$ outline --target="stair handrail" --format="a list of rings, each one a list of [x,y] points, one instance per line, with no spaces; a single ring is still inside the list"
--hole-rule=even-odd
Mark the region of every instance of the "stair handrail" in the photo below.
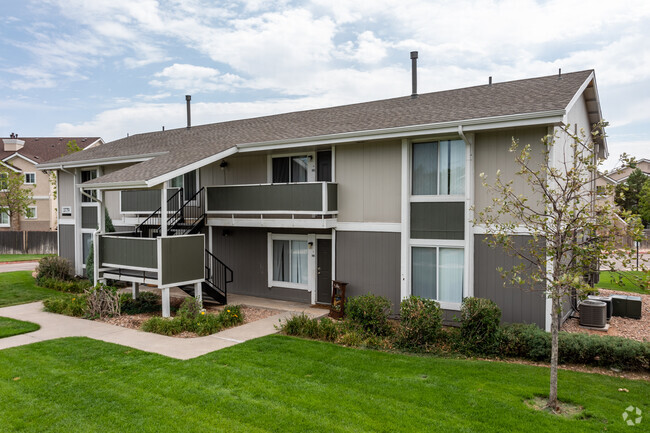
[[[205,280],[218,290],[223,292],[224,295],[227,299],[227,284],[233,281],[234,274],[231,268],[229,267],[207,249],[206,248],[205,253],[206,262],[205,267],[206,271]],[[218,274],[222,277],[220,282],[217,282],[216,274]],[[214,272],[218,266],[224,272]]]
[[[149,220],[155,218],[162,218],[161,212],[162,214],[162,206],[155,211],[151,214],[140,224],[136,227],[135,231],[142,233],[142,227],[146,225],[157,225],[159,229],[160,225],[160,221],[156,224],[148,224]],[[179,193],[182,194],[183,189],[181,186],[172,196],[168,198],[167,203],[173,203],[173,201]]]
[[[205,205],[203,199],[203,195],[204,187],[202,187],[197,191],[187,200],[184,203],[177,211],[168,218],[168,227],[172,227],[175,226],[177,222],[184,220],[186,217],[185,212],[189,209],[196,209],[195,215],[189,215],[196,220],[194,224],[190,228],[185,230],[183,234],[190,231],[198,221],[205,217]]]

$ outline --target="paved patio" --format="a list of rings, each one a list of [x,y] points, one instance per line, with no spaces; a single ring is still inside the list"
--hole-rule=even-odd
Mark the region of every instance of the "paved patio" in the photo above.
[[[276,333],[279,321],[303,312],[313,317],[321,317],[328,313],[326,309],[313,308],[305,304],[236,295],[229,295],[229,303],[279,310],[277,315],[225,330],[209,336],[193,338],[175,338],[84,319],[75,318],[43,311],[43,304],[39,302],[0,308],[0,316],[36,323],[42,328],[34,332],[0,339],[0,350],[57,338],[78,336],[91,338],[183,360],[194,358],[205,354],[256,338]]]

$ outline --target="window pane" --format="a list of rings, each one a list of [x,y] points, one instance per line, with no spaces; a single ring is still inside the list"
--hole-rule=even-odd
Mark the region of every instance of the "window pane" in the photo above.
[[[197,191],[196,184],[196,171],[192,171],[183,175],[183,186],[184,190],[183,191],[184,199],[187,200],[191,199]]]
[[[273,158],[272,161],[273,168],[272,179],[273,183],[289,183],[289,157],[284,157],[282,158]]]
[[[332,155],[332,151],[318,151],[317,154],[317,181],[322,182],[331,182],[332,166],[331,167]]]
[[[440,276],[439,285],[439,301],[451,302],[458,303],[462,302],[463,284],[464,250],[459,248],[439,248],[439,268]]]
[[[4,210],[1,210],[0,213],[0,224],[6,225],[9,224],[9,215],[8,211]]]
[[[85,265],[92,245],[92,234],[90,233],[82,233],[82,253],[83,255],[82,260]]]
[[[25,215],[26,218],[35,218],[36,212],[36,208],[32,207],[29,207],[26,212]]]
[[[308,284],[307,273],[307,265],[308,245],[306,241],[291,241],[291,282],[302,284]]]
[[[464,168],[465,164],[465,143],[461,140],[448,140],[440,142],[440,195],[460,195],[464,194],[464,190],[465,172]]]
[[[413,143],[412,166],[412,195],[436,195],[438,187],[437,173],[438,165],[438,142],[432,142],[428,143]]]
[[[181,175],[171,179],[170,184],[171,187],[176,188],[182,188],[183,186],[183,175]]]
[[[436,299],[436,248],[412,248],[412,295],[430,299]]]
[[[96,170],[87,170],[81,172],[81,183],[86,182],[96,178],[97,174]],[[91,195],[92,197],[96,197],[96,190],[84,190],[85,193]],[[92,200],[88,197],[87,196],[82,194],[82,202],[87,203],[87,202],[91,202],[94,200]]]
[[[290,281],[290,253],[289,249],[290,241],[282,240],[273,240],[273,281]]]
[[[307,156],[302,156],[298,157],[292,157],[291,174],[291,182],[307,182],[308,168],[308,162],[309,160]]]

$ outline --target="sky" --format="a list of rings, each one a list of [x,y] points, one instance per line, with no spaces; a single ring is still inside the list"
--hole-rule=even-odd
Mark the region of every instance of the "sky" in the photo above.
[[[0,137],[14,132],[22,136],[101,136],[106,142],[132,134],[186,126],[185,95],[192,94],[192,125],[410,95],[411,91],[409,51],[418,50],[418,92],[422,93],[485,84],[490,76],[497,82],[557,74],[559,67],[564,73],[594,68],[604,118],[610,122],[608,142],[611,156],[605,167],[612,168],[621,152],[650,160],[650,0],[594,1],[561,0],[555,1],[510,0],[474,1],[390,0],[234,1],[171,0],[0,0]]]

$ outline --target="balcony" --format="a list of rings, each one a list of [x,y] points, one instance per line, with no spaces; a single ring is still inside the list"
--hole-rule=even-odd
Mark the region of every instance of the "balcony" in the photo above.
[[[163,288],[204,281],[204,256],[205,246],[204,235],[183,235],[167,237],[147,238],[135,237],[135,231],[98,235],[96,241],[98,246],[99,256],[98,265],[100,274],[102,278],[150,284]]]
[[[120,191],[120,212],[124,214],[151,214],[161,207],[161,189],[149,189],[147,190],[126,190]],[[166,195],[171,199],[178,190],[178,188],[169,188]],[[182,203],[182,197],[179,195],[174,198],[178,203]]]

